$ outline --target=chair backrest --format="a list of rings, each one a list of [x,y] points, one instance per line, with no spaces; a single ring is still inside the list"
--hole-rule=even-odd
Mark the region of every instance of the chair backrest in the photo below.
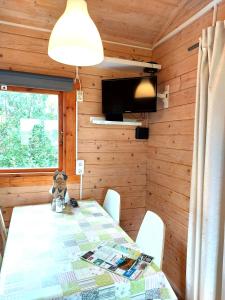
[[[165,227],[164,223],[160,217],[155,213],[151,211],[147,211],[144,218],[138,233],[136,240],[137,245],[138,245],[143,253],[147,254],[154,257],[154,261],[160,269],[162,268],[162,264],[164,249],[165,231]]]
[[[117,192],[111,189],[108,189],[108,190],[105,197],[103,205],[104,208],[108,213],[114,220],[115,222],[119,224],[120,220],[120,194]]]
[[[3,249],[4,250],[7,238],[7,233],[6,229],[5,224],[2,213],[1,208],[0,209],[0,235],[2,243]]]

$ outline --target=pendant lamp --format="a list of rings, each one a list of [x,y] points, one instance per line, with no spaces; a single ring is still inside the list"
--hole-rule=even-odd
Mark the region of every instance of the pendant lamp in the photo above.
[[[97,28],[88,13],[87,4],[86,0],[67,0],[66,8],[63,14],[56,23],[51,33],[48,48],[48,55],[53,59],[61,63],[76,66],[89,66],[98,64],[102,62],[104,58],[103,46],[100,35]]]

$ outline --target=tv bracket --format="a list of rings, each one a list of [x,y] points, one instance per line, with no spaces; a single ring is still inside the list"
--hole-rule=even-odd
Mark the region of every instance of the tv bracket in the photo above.
[[[169,106],[169,85],[166,85],[164,91],[160,93],[157,93],[157,98],[161,100],[162,100],[164,108],[168,108]],[[154,75],[158,72],[158,69],[157,69],[153,67],[151,68],[144,68],[144,72],[147,73],[148,73],[153,76]],[[152,64],[153,64],[153,66],[158,63],[154,62],[150,61],[152,62],[148,62]]]
[[[169,85],[166,85],[165,88],[164,92],[160,93],[157,93],[157,98],[160,98],[158,99],[162,100],[164,108],[168,108],[169,106]]]

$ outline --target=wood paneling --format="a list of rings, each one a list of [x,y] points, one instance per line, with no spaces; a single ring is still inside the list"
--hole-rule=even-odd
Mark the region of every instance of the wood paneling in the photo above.
[[[129,153],[125,155],[127,157],[131,156],[132,157],[134,156],[136,152],[141,153],[145,152],[146,147],[146,143],[142,141],[122,141],[124,140],[116,141],[95,141],[89,140],[91,141],[86,141],[80,140],[79,145],[79,150],[82,154],[83,152],[88,153],[100,153],[98,152],[105,153]]]
[[[149,159],[155,159],[163,161],[166,161],[179,164],[191,166],[192,162],[192,152],[188,150],[184,150],[168,148],[150,147],[149,147],[148,151],[148,155]]]
[[[178,12],[173,20],[173,21],[164,33],[165,34],[171,31],[184,22],[194,15],[194,14],[198,12],[203,8],[209,3],[212,1],[210,0],[199,0],[195,1],[187,1],[186,6],[185,4],[185,9],[182,9]]]
[[[153,59],[162,65],[162,70],[159,74],[159,89],[163,90],[166,84],[170,84],[170,100],[169,109],[163,109],[161,102],[158,106],[159,112],[150,114],[149,121],[151,133],[148,144],[148,162],[147,166],[148,174],[148,197],[146,201],[146,208],[154,211],[160,215],[165,222],[166,226],[166,236],[163,269],[166,273],[170,281],[175,288],[181,299],[183,299],[185,294],[185,279],[186,253],[188,222],[190,187],[192,158],[195,100],[197,66],[197,57],[198,49],[189,52],[187,48],[196,43],[201,35],[201,30],[211,24],[212,20],[212,12],[210,12],[172,38],[155,49],[153,53]],[[169,27],[168,31],[174,28],[193,14],[202,7],[204,1],[198,1],[198,4],[193,1],[187,1],[187,8],[188,10],[186,15],[185,10],[176,17],[174,23]],[[219,6],[218,15],[218,19],[223,19],[225,16],[225,4],[224,2]]]
[[[97,26],[104,41],[108,41],[151,48],[153,44],[169,31],[182,22],[190,17],[194,13],[203,7],[210,0],[194,0],[190,1],[184,0],[160,0],[162,1],[152,0],[133,1],[125,0],[109,0],[105,1],[99,0],[88,0],[88,9],[90,14]],[[34,26],[51,30],[57,20],[63,12],[66,4],[66,0],[40,0],[36,1],[20,0],[8,0],[6,1],[0,0],[0,19],[5,21]],[[50,33],[34,31],[28,29],[22,30],[18,29],[17,33],[31,37],[35,37],[48,40]],[[149,56],[139,50],[134,57],[139,55],[138,59],[148,60]],[[13,34],[15,32],[14,28],[1,24],[2,30],[7,31]],[[36,43],[29,45],[33,50],[42,51],[43,44],[40,48],[40,44]],[[124,57],[123,50],[118,53],[117,49],[112,48],[112,52],[113,56]],[[18,41],[17,47],[21,48],[21,43]],[[133,54],[128,49],[129,55]]]
[[[179,1],[168,2],[152,0],[150,6],[147,0],[143,1],[139,3],[135,1],[131,2],[127,0],[123,1],[108,0],[107,3],[99,0],[94,1],[88,1],[88,5],[89,11],[99,29],[100,33],[105,40],[110,40],[123,43],[140,45],[140,43],[149,47],[160,29],[160,25],[164,24],[165,13],[169,16],[177,6]],[[65,8],[66,1],[41,0],[37,1],[17,0],[0,1],[0,18],[12,22],[23,23],[27,25],[45,28],[52,29],[56,21],[63,12]],[[35,17],[38,15],[38,19]]]
[[[170,109],[170,107],[166,110],[160,110],[154,114],[151,114],[150,119],[150,123],[174,121],[181,120],[193,119],[194,117],[194,111],[193,113],[194,107],[194,103],[190,103],[192,104],[187,104],[183,106],[171,107]]]
[[[183,179],[187,181],[191,181],[190,180],[191,167],[179,164],[179,165],[175,163],[167,162],[159,160],[150,159],[148,162],[148,167],[150,171],[157,172],[167,175],[171,175],[175,177],[177,177]]]
[[[102,203],[107,189],[112,187],[121,194],[121,226],[134,238],[145,213],[147,173],[147,141],[135,141],[135,126],[101,126],[90,123],[90,116],[101,116],[101,79],[106,78],[133,76],[133,74],[109,70],[103,70],[91,67],[89,68],[80,68],[80,74],[84,91],[84,103],[79,103],[78,136],[79,140],[78,153],[79,158],[85,160],[85,172],[83,180],[83,199],[92,198]],[[42,37],[37,38],[33,35],[27,35],[27,31],[23,32],[9,31],[8,28],[0,26],[0,33],[1,46],[0,53],[1,68],[38,73],[74,77],[74,68],[56,63],[47,56],[47,39]],[[0,182],[0,205],[3,209],[4,217],[7,224],[9,223],[13,206],[50,202],[52,198],[48,193],[52,180],[39,176],[39,185],[29,177],[20,178],[15,178],[13,182],[1,177]],[[151,51],[105,43],[106,53],[129,59],[135,58],[143,60],[150,59]],[[75,125],[71,120],[71,116],[75,114],[75,110],[68,107],[68,115],[65,120],[68,131],[68,135],[64,137],[66,145],[71,142],[71,137],[75,131]],[[79,198],[79,184],[69,184],[68,188],[71,197]],[[75,154],[73,150],[70,154],[71,163],[67,162],[70,172],[74,171]],[[28,9],[32,7],[32,3],[28,2]]]

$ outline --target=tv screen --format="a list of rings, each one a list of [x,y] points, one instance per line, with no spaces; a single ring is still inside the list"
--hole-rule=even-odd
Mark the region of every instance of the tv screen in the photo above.
[[[144,77],[126,78],[118,79],[102,80],[102,112],[106,115],[106,119],[109,118],[119,118],[123,113],[127,113],[131,112],[135,113],[142,112],[155,112],[157,103],[157,76],[147,76],[149,77]]]

